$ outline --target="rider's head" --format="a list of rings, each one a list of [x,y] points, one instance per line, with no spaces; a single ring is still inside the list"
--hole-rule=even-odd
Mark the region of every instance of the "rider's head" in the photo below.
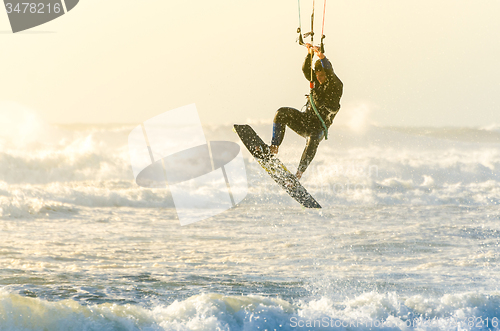
[[[320,84],[323,84],[326,80],[326,73],[322,65],[321,60],[317,60],[315,64],[314,69],[316,76],[317,79]]]

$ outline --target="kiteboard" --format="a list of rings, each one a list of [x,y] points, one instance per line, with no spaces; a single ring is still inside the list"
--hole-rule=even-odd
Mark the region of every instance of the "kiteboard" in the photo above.
[[[268,145],[264,143],[254,130],[248,125],[238,125],[234,125],[234,129],[247,149],[258,162],[275,181],[279,185],[293,198],[303,206],[307,208],[322,208],[319,204],[307,191],[300,183],[296,177],[290,172],[276,156],[271,153]]]

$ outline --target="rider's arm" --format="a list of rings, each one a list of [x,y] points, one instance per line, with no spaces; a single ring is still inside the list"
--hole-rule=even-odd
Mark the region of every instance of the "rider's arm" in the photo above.
[[[311,68],[312,54],[308,54],[305,59],[302,68],[302,70],[305,77],[308,81],[311,81],[315,79],[315,75],[314,74],[311,78]]]

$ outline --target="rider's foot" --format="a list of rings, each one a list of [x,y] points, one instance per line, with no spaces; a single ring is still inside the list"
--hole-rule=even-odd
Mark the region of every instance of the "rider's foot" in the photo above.
[[[278,150],[279,146],[273,145],[272,146],[271,144],[270,149],[271,154],[275,155],[278,154]]]

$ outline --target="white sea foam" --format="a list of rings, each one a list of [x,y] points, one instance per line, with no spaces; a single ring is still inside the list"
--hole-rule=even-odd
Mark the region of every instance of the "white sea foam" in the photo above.
[[[374,292],[365,293],[355,297],[337,301],[324,297],[305,302],[290,303],[281,299],[256,296],[226,296],[218,294],[203,294],[194,296],[181,301],[176,301],[167,306],[159,306],[148,309],[133,305],[106,304],[83,306],[71,300],[53,302],[0,292],[0,328],[5,331],[18,330],[51,330],[55,331],[80,330],[224,330],[230,331],[251,330],[387,330],[482,330],[486,329],[498,330],[500,326],[500,294],[487,295],[474,293],[447,294],[440,297],[424,297],[420,295],[408,297],[399,297],[394,293],[381,294]]]
[[[329,139],[321,144],[316,157],[303,177],[302,183],[324,206],[343,204],[418,204],[497,205],[500,200],[500,142],[491,129],[487,140],[484,136],[485,129],[417,129],[369,127],[363,131],[333,125]],[[132,126],[71,126],[55,127],[44,123],[23,110],[18,127],[36,127],[35,134],[16,140],[12,130],[1,133],[0,156],[0,206],[3,216],[26,216],[39,214],[45,208],[51,211],[65,205],[68,210],[82,206],[108,206],[147,207],[170,206],[169,193],[158,190],[145,190],[134,184],[128,155],[127,136]],[[294,204],[283,191],[270,188],[275,186],[246,151],[244,151],[251,188],[243,204],[262,200],[284,204]],[[288,132],[279,155],[292,172],[297,164],[305,141],[292,132]],[[211,126],[205,128],[207,139],[239,141],[229,126]],[[265,140],[270,140],[271,125],[260,124],[255,127]],[[206,194],[211,188],[199,188],[199,192]],[[472,137],[484,137],[477,141]]]

